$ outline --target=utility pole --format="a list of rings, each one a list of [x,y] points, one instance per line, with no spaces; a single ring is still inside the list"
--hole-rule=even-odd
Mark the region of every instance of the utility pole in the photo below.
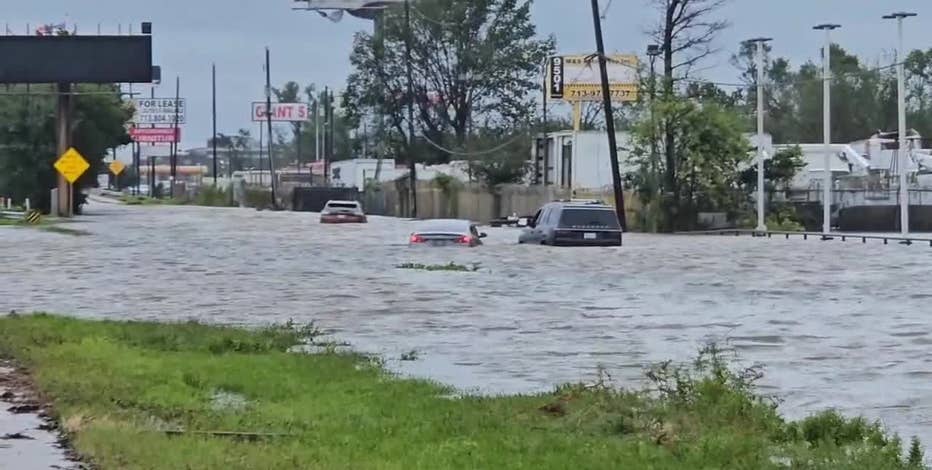
[[[652,44],[647,47],[647,53],[650,63],[650,112],[651,134],[650,161],[651,175],[653,186],[653,190],[656,194],[657,200],[660,200],[661,193],[660,189],[661,183],[661,179],[659,167],[659,158],[657,144],[657,140],[655,112],[656,86],[655,62],[657,57],[663,53],[662,48],[658,45]],[[651,230],[657,231],[657,225],[656,216],[653,216]]]
[[[176,77],[176,91],[174,107],[173,130],[173,134],[171,147],[170,166],[170,197],[174,199],[175,193],[175,184],[177,176],[177,168],[178,138],[179,105],[180,97],[180,77]]]
[[[313,108],[314,117],[315,133],[315,161],[320,161],[321,157],[320,140],[320,108],[319,95],[314,99]]]
[[[909,163],[906,120],[905,89],[905,65],[906,55],[903,38],[903,22],[905,18],[917,16],[916,13],[899,12],[883,16],[883,19],[897,19],[898,33],[898,45],[896,57],[897,64],[896,68],[898,87],[898,147],[899,189],[900,216],[901,234],[906,235],[909,231],[909,199],[907,169]]]
[[[324,181],[326,186],[329,186],[330,181],[329,168],[329,162],[331,155],[332,148],[331,150],[330,134],[329,130],[330,126],[330,109],[331,105],[329,87],[324,87],[323,104],[324,121],[323,130],[324,133],[322,141]]]
[[[842,27],[836,24],[820,24],[812,29],[825,31],[825,42],[823,54],[823,122],[824,146],[824,169],[823,192],[823,239],[829,239],[831,231],[832,180],[831,161],[832,156],[831,147],[831,73],[831,31]]]
[[[413,41],[410,16],[410,0],[405,0],[405,22],[406,26],[405,49],[405,60],[407,81],[408,147],[409,179],[411,194],[411,218],[418,218],[417,195],[417,182],[416,165],[414,149],[414,110],[413,108],[414,100],[412,58],[412,41]]]
[[[600,71],[605,116],[608,138],[610,161],[612,172],[615,207],[623,232],[627,227],[622,184],[618,159],[618,151],[616,139],[614,118],[608,76],[601,22],[599,4],[598,0],[591,0],[593,18]]]
[[[217,106],[216,83],[216,65],[212,63],[212,125],[213,131],[212,146],[213,168],[213,183],[215,188],[217,185],[217,176],[218,171],[217,160]]]
[[[756,44],[756,58],[757,70],[756,74],[757,88],[757,187],[757,226],[756,231],[761,233],[768,231],[765,221],[765,209],[764,172],[765,168],[764,161],[764,83],[763,79],[764,59],[764,45],[773,39],[769,38],[754,38],[745,42],[748,44]]]
[[[273,156],[273,143],[272,120],[271,84],[270,69],[270,50],[266,46],[265,53],[266,89],[265,91],[267,108],[266,109],[267,139],[269,166],[270,172],[271,194],[271,205],[272,209],[277,209],[276,188],[276,177]]]

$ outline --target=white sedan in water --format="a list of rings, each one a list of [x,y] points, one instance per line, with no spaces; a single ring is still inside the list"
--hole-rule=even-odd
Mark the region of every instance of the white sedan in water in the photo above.
[[[477,226],[468,220],[450,219],[433,219],[421,223],[415,232],[410,235],[409,246],[453,246],[476,247],[483,244],[481,240],[487,236],[485,233],[480,233]]]

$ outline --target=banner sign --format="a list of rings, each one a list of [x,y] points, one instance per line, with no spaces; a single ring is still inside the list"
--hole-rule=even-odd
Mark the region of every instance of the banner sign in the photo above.
[[[308,120],[309,116],[308,107],[307,103],[272,103],[271,121],[276,122],[302,122]],[[252,122],[261,122],[267,120],[266,106],[266,102],[254,102],[252,105]]]
[[[132,100],[135,108],[135,114],[131,122],[138,124],[160,124],[165,125],[174,124],[176,105],[174,98],[136,98]],[[178,124],[185,124],[186,102],[183,98],[178,100]]]
[[[142,143],[179,143],[181,139],[181,128],[134,128],[129,129],[130,138],[135,142]]]

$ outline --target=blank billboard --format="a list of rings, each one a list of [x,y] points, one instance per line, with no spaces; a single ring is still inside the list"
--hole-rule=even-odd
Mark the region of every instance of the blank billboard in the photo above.
[[[138,36],[0,36],[0,83],[148,83],[152,81],[152,50],[151,35]]]

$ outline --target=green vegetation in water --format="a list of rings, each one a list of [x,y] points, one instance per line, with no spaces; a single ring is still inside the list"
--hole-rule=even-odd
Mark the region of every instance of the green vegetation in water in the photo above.
[[[53,233],[74,236],[89,236],[93,234],[87,230],[74,229],[56,225],[50,225],[48,226],[41,226],[40,230]]]
[[[404,263],[396,266],[397,269],[417,270],[436,271],[469,272],[476,272],[480,270],[480,264],[474,264],[471,266],[462,265],[451,262],[448,264],[438,264],[428,265],[417,263]]]
[[[734,370],[718,348],[706,347],[692,366],[659,364],[648,371],[649,390],[634,392],[615,389],[603,372],[595,384],[566,385],[539,395],[486,397],[464,396],[447,387],[422,380],[400,379],[389,374],[374,360],[350,353],[298,354],[290,351],[317,333],[290,325],[253,330],[188,323],[173,324],[100,322],[41,315],[0,317],[0,356],[10,357],[27,368],[79,453],[100,469],[283,469],[306,468],[336,469],[483,468],[533,469],[602,468],[708,469],[739,468],[770,469],[921,469],[922,449],[917,443],[906,453],[900,440],[861,418],[848,419],[830,410],[800,421],[788,421],[780,417],[771,401],[755,393],[753,384],[761,376],[756,369]]]

